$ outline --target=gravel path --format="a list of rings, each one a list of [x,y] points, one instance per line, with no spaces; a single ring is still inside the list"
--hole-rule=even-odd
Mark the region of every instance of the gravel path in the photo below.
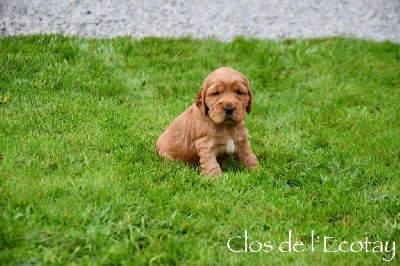
[[[35,0],[0,0],[0,36],[43,33],[62,33],[68,35],[79,35],[89,37],[110,37],[128,35],[134,38],[142,38],[148,36],[173,37],[182,36],[191,36],[195,38],[201,38],[213,36],[221,40],[230,40],[238,35],[250,36],[269,39],[323,37],[330,36],[350,36],[381,41],[386,39],[400,44],[400,0],[304,0],[300,1],[286,0],[196,0],[189,1],[177,0]]]

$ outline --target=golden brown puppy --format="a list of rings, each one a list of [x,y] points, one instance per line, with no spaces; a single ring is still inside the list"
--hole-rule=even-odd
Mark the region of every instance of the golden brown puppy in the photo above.
[[[245,126],[244,118],[245,114],[250,112],[253,100],[253,96],[248,79],[237,70],[227,67],[223,67],[217,69],[208,75],[204,81],[197,95],[196,102],[176,118],[172,123],[158,139],[156,147],[157,152],[160,156],[168,158],[172,160],[180,160],[187,164],[192,164],[200,162],[201,173],[209,175],[217,175],[221,173],[221,166],[230,154],[233,154],[246,168],[251,169],[256,168],[258,164],[256,156],[252,152],[248,138],[248,131]]]

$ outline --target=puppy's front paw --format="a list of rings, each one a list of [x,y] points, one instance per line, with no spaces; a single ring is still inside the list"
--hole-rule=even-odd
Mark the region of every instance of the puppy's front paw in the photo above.
[[[254,170],[258,168],[258,163],[257,159],[255,155],[251,155],[253,156],[249,156],[244,162],[244,165],[247,169],[252,170]]]
[[[220,175],[222,172],[221,168],[218,166],[216,166],[216,167],[204,169],[202,167],[201,172],[201,174],[206,175]]]
[[[250,170],[254,170],[258,169],[258,165],[259,166],[257,162],[254,164],[252,164],[248,166],[245,167]]]

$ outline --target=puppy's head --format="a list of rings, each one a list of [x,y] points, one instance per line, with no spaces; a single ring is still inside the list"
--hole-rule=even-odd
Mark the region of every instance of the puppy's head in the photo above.
[[[253,94],[251,90],[249,81],[243,74],[236,70],[228,67],[223,67],[217,69],[209,74],[204,81],[197,95],[196,104],[199,109],[215,123],[220,124],[225,122],[228,123],[240,123],[244,118],[245,114],[250,112],[253,99]]]

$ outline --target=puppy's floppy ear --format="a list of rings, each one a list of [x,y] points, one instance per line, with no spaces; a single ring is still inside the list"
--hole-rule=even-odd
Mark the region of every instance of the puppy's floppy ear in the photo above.
[[[250,113],[253,101],[253,94],[250,84],[249,80],[244,76],[243,77],[244,83],[248,91],[249,99],[248,105],[246,107],[246,112],[249,113]]]
[[[196,105],[202,112],[205,116],[208,114],[208,108],[205,102],[206,93],[207,91],[208,85],[206,80],[204,80],[202,85],[201,85],[200,89],[197,94],[196,99]]]

